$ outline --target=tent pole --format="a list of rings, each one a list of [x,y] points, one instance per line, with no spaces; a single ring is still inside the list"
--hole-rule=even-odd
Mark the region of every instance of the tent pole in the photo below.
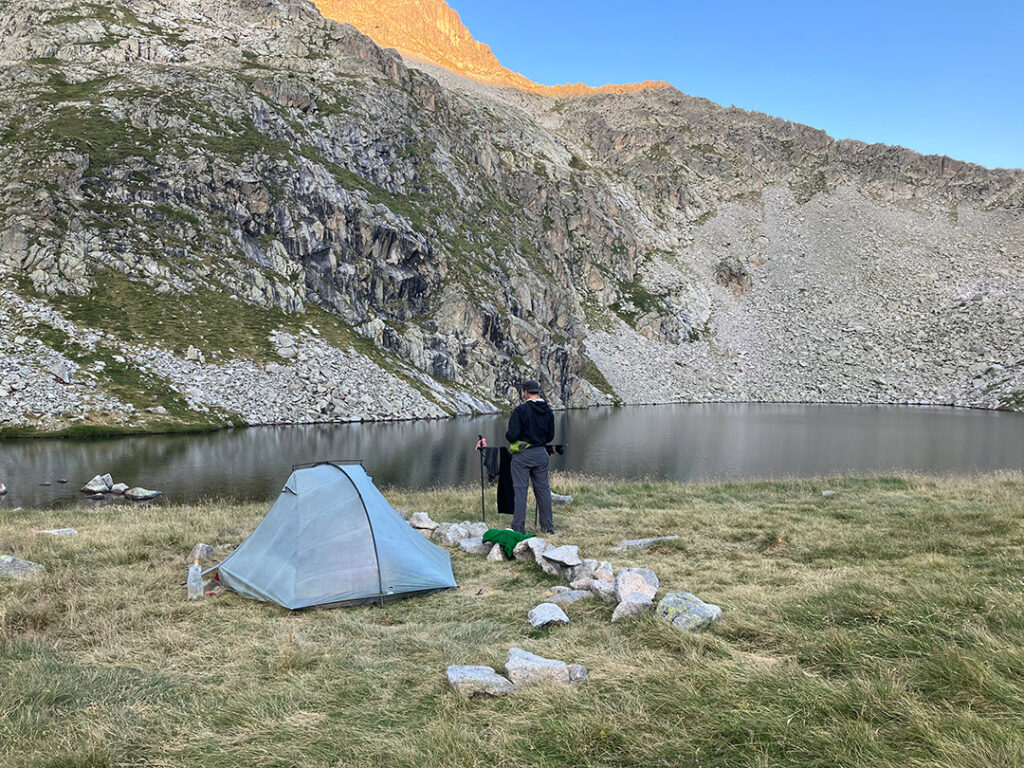
[[[478,449],[479,453],[480,463],[481,502],[481,506],[482,522],[486,523],[485,500],[484,468],[484,460],[483,449]],[[480,441],[483,441],[483,436],[481,433],[478,437]]]

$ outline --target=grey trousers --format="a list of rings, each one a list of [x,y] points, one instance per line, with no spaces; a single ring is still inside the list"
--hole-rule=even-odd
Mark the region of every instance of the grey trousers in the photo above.
[[[528,487],[532,478],[534,494],[537,500],[542,531],[553,530],[552,504],[548,468],[548,455],[546,449],[541,446],[530,448],[512,456],[511,463],[511,473],[514,492],[514,512],[512,526],[513,530],[525,532],[526,510]]]

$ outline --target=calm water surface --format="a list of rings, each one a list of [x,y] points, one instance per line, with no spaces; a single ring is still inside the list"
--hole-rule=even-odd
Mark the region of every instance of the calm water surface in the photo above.
[[[842,473],[863,474],[905,470],[939,474],[1024,468],[1024,414],[939,408],[854,406],[715,404],[597,409],[556,414],[556,441],[569,444],[567,456],[552,458],[552,468],[612,478],[688,480],[801,477]],[[327,459],[360,459],[379,485],[416,489],[479,482],[479,461],[473,447],[479,433],[499,445],[505,429],[504,417],[488,416],[444,421],[237,429],[208,434],[135,437],[98,440],[0,440],[0,479],[10,490],[0,508],[62,506],[86,502],[77,490],[95,474],[110,472],[116,481],[162,490],[171,503],[212,497],[267,501],[276,497],[294,464]]]

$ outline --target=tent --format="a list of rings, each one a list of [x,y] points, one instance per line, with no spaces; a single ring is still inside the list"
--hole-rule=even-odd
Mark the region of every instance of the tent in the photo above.
[[[278,499],[252,534],[228,557],[215,568],[221,583],[245,597],[275,603],[291,610],[320,606],[380,602],[456,587],[448,552],[428,541],[397,514],[359,463],[326,462],[294,469]]]

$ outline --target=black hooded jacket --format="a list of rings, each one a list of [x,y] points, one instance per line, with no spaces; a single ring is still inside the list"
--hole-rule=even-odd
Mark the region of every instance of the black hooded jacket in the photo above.
[[[527,400],[516,408],[510,416],[506,438],[510,444],[519,441],[525,441],[532,446],[543,446],[552,441],[554,437],[554,418],[552,409],[545,401],[538,398]]]

